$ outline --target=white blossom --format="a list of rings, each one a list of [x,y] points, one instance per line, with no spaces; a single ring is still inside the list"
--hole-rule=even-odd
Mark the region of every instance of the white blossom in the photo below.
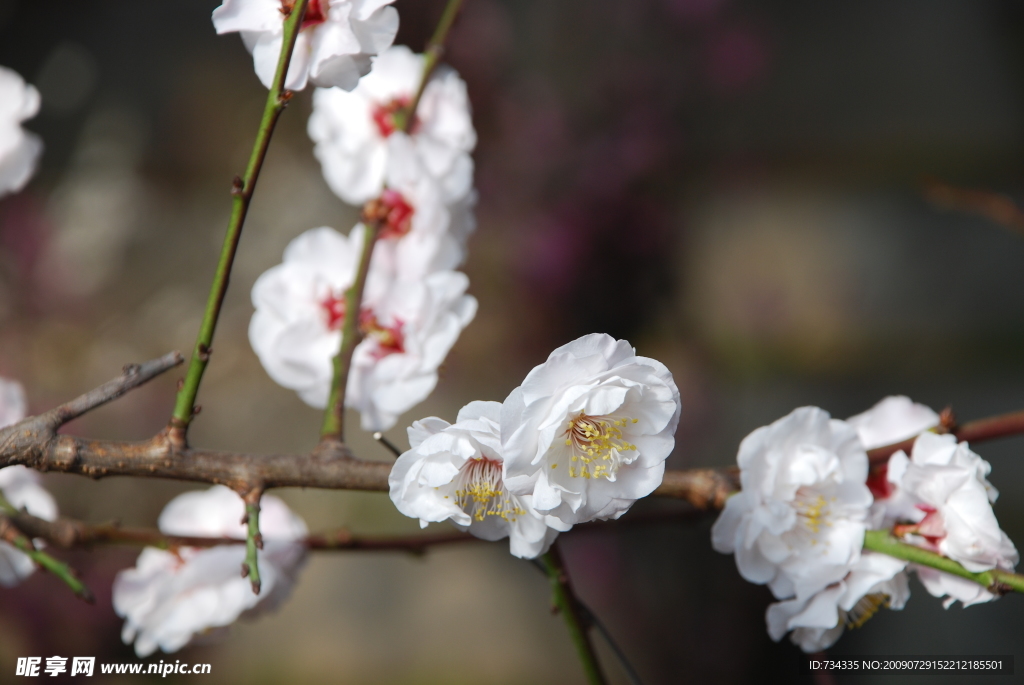
[[[420,520],[421,526],[446,520],[482,539],[493,541],[509,537],[511,554],[523,558],[534,558],[546,552],[559,532],[570,528],[556,519],[542,515],[533,508],[530,495],[512,495],[504,486],[502,472],[503,462],[500,429],[501,403],[476,401],[460,409],[455,425],[434,417],[414,422],[408,430],[411,449],[400,456],[393,467],[389,480],[391,498],[401,513]]]
[[[392,148],[390,143],[397,131],[395,114],[411,105],[423,73],[423,56],[412,53],[406,46],[394,46],[375,59],[373,70],[352,92],[336,89],[321,89],[314,94],[314,109],[309,121],[308,132],[315,144],[315,154],[321,162],[326,182],[340,198],[351,204],[361,204],[379,196],[384,188]],[[473,164],[469,155],[476,142],[465,84],[451,68],[442,67],[437,69],[425,88],[410,129],[410,137],[423,168],[440,183],[445,196],[452,202],[471,191]]]
[[[38,473],[21,465],[15,465],[0,469],[0,491],[8,502],[17,509],[23,509],[35,516],[51,521],[57,518],[57,506],[52,496],[42,487]],[[25,554],[6,542],[0,541],[0,586],[13,587],[33,573],[35,569],[34,562]],[[26,416],[26,402],[22,386],[17,382],[0,378],[0,428],[14,424]],[[37,547],[42,542],[36,541]]]
[[[881,608],[902,609],[910,595],[905,562],[882,554],[865,551],[853,565],[843,579],[829,585],[808,597],[799,597],[770,605],[766,613],[769,635],[777,642],[788,632],[792,631],[791,640],[807,653],[820,652],[835,643],[846,628],[860,627]]]
[[[778,599],[805,598],[846,577],[860,557],[872,496],[865,483],[868,471],[868,458],[855,431],[848,423],[830,418],[828,413],[816,407],[801,407],[768,426],[759,428],[742,440],[738,456],[742,491],[730,497],[712,530],[713,547],[721,553],[735,553],[739,573],[750,582],[768,585]]]
[[[939,425],[941,416],[925,405],[914,402],[905,396],[888,396],[866,411],[850,418],[846,421],[855,428],[866,450],[893,444],[915,437],[923,432]]]
[[[22,189],[34,172],[42,150],[42,143],[39,137],[24,130],[20,123],[35,116],[39,109],[40,97],[37,89],[27,83],[14,71],[0,66],[0,197]]]
[[[288,597],[308,554],[300,541],[307,533],[306,524],[279,499],[266,495],[261,500],[260,529],[265,544],[258,557],[262,586],[259,596],[253,593],[249,580],[241,576],[240,570],[246,555],[245,544],[231,544],[205,548],[186,547],[171,551],[147,547],[140,555],[134,568],[123,570],[116,577],[113,588],[113,603],[116,613],[126,619],[121,637],[126,644],[134,642],[137,655],[144,658],[158,649],[170,653],[182,648],[197,635],[229,625],[239,618],[274,608]],[[245,540],[246,528],[241,522],[246,507],[238,495],[224,486],[215,486],[209,490],[188,492],[175,498],[166,506],[159,519],[160,530],[168,535],[225,537]]]
[[[636,355],[630,344],[603,334],[589,334],[553,351],[545,363],[535,367],[503,403],[501,429],[505,463],[505,485],[513,495],[533,495],[533,507],[570,525],[596,519],[618,518],[638,499],[651,493],[662,482],[665,460],[674,447],[674,435],[680,415],[679,393],[668,369],[658,361]]]
[[[398,13],[390,4],[394,0],[309,0],[295,45],[284,86],[290,90],[303,90],[308,83],[320,87],[335,87],[352,90],[370,70],[372,58],[391,46],[398,28]],[[266,87],[271,87],[282,47],[285,15],[295,4],[294,0],[225,0],[211,15],[217,34],[239,32],[247,49],[253,54],[255,73]]]
[[[1012,570],[1020,558],[1013,543],[999,525],[992,508],[999,494],[986,478],[991,469],[990,464],[971,450],[966,442],[957,443],[955,436],[926,433],[916,439],[909,459],[903,450],[893,454],[888,465],[887,477],[894,490],[887,503],[891,518],[908,522],[897,526],[894,530],[908,541],[936,551],[960,563],[969,571],[978,572],[994,569]],[[946,607],[958,599],[966,605],[992,600],[994,596],[978,584],[928,568],[914,567],[927,591],[936,596],[946,596]]]
[[[358,322],[364,338],[354,350],[346,393],[346,404],[362,413],[362,426],[368,430],[385,430],[394,425],[399,415],[425,399],[437,384],[437,370],[463,329],[475,316],[476,300],[465,293],[469,282],[464,274],[451,271],[434,272],[419,281],[395,280],[376,252],[370,266]],[[358,226],[348,238],[329,228],[313,229],[294,239],[286,249],[283,263],[265,272],[254,285],[252,295],[255,311],[249,327],[250,343],[270,376],[280,385],[296,390],[304,401],[317,408],[326,406],[333,374],[332,359],[338,353],[345,310],[344,291],[352,283],[365,232]]]

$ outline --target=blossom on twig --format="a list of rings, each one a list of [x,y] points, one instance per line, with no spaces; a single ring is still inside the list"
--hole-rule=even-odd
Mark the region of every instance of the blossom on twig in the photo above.
[[[674,447],[674,435],[680,415],[680,394],[668,369],[658,361],[637,355],[628,343],[604,334],[589,334],[553,351],[546,362],[534,368],[504,402],[500,421],[505,462],[505,485],[515,495],[532,495],[534,508],[570,525],[596,519],[618,518],[637,500],[649,494],[662,482],[665,460]]]
[[[185,547],[169,551],[148,547],[142,551],[134,568],[121,571],[116,577],[113,588],[113,603],[116,613],[126,619],[122,634],[125,644],[134,642],[137,655],[144,658],[158,649],[170,653],[182,648],[198,634],[230,625],[241,616],[249,616],[274,608],[287,598],[306,559],[307,550],[300,540],[308,533],[305,523],[280,500],[272,496],[263,496],[261,503],[260,527],[264,546],[258,553],[262,584],[261,595],[253,594],[249,581],[241,576],[240,569],[246,555],[246,528],[241,522],[246,507],[238,495],[224,486],[215,486],[209,490],[188,492],[171,501],[160,515],[159,526],[164,534],[186,536],[220,536],[239,539],[240,543],[204,549]]]
[[[398,13],[390,4],[394,0],[309,0],[291,59],[284,87],[290,90],[303,90],[308,83],[321,87],[337,87],[352,91],[359,82],[360,78],[370,72],[372,58],[391,46],[398,28]],[[212,20],[218,34],[239,32],[247,49],[252,53],[256,74],[266,87],[271,87],[282,48],[284,21],[294,5],[294,0],[225,0],[213,11]]]
[[[493,541],[509,537],[511,554],[523,558],[534,558],[546,552],[559,532],[570,528],[557,519],[540,514],[533,508],[531,495],[512,495],[504,485],[502,472],[503,462],[500,431],[501,403],[476,401],[460,409],[455,425],[433,416],[414,422],[408,430],[411,448],[398,458],[389,477],[391,499],[403,515],[420,519],[421,527],[426,527],[428,523],[449,520],[459,528],[485,540]]]
[[[828,413],[816,407],[801,407],[768,426],[759,428],[742,440],[738,456],[742,491],[730,497],[712,529],[713,548],[722,553],[734,553],[740,574],[750,582],[768,585],[777,598],[805,600],[832,584],[842,581],[860,558],[872,496],[865,483],[868,471],[868,458],[855,430],[848,423],[830,418]]]
[[[905,522],[895,526],[894,532],[908,541],[938,552],[960,563],[969,571],[978,572],[994,569],[1012,570],[1020,558],[1013,543],[999,525],[992,507],[999,494],[986,478],[991,469],[990,464],[971,450],[966,442],[957,443],[955,436],[923,433],[916,440],[909,458],[903,450],[893,454],[888,463],[887,478],[894,490],[885,502],[888,519]],[[929,568],[914,566],[927,591],[937,597],[946,596],[945,607],[959,599],[965,606],[994,599],[995,595],[976,583]]]
[[[39,92],[33,86],[28,84],[14,71],[0,66],[0,197],[21,190],[33,174],[42,150],[42,143],[39,137],[24,130],[20,124],[33,116],[38,112],[40,102]]]
[[[380,196],[388,176],[389,158],[394,153],[390,139],[400,132],[399,118],[407,116],[423,74],[424,58],[403,46],[395,46],[380,55],[374,62],[373,69],[351,93],[338,89],[320,89],[314,95],[314,109],[309,121],[308,131],[315,144],[315,153],[322,165],[326,182],[340,198],[351,204],[361,204]],[[408,132],[423,168],[439,183],[449,201],[456,201],[471,192],[473,165],[469,155],[476,143],[465,84],[452,69],[443,67],[436,70],[424,90]]]
[[[399,415],[425,399],[436,385],[438,368],[476,311],[476,299],[465,293],[469,280],[459,272],[439,271],[417,280],[396,279],[376,254],[371,262],[358,321],[362,340],[354,351],[346,391],[346,404],[360,411],[365,430],[385,430],[394,425]],[[345,313],[344,293],[354,279],[365,231],[356,230],[346,237],[327,227],[305,232],[289,244],[282,263],[265,272],[254,285],[252,295],[255,311],[249,329],[250,342],[268,373],[279,385],[296,390],[306,403],[321,408],[327,404],[333,373],[332,360],[338,352]]]

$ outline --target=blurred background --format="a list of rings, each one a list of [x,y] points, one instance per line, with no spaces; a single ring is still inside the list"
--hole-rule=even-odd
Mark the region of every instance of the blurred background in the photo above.
[[[840,418],[865,410],[886,394],[906,394],[937,409],[951,405],[962,420],[1024,408],[1024,235],[971,214],[948,211],[924,198],[928,178],[1024,197],[1024,5],[1006,0],[918,0],[836,3],[721,0],[470,0],[452,35],[448,60],[467,80],[480,139],[476,154],[480,220],[466,268],[481,309],[445,364],[438,390],[399,425],[430,414],[450,419],[470,399],[503,399],[553,348],[590,331],[608,332],[669,365],[682,392],[684,411],[670,468],[731,464],[742,436],[804,404],[817,404]],[[229,185],[247,159],[266,94],[237,35],[216,37],[209,18],[217,0],[110,0],[99,2],[0,0],[0,63],[16,70],[42,91],[42,113],[26,125],[46,141],[42,167],[25,192],[0,200],[0,374],[24,382],[33,411],[44,410],[115,375],[123,364],[192,346],[230,208]],[[234,626],[226,639],[169,657],[212,664],[212,683],[509,684],[583,683],[583,676],[560,619],[551,615],[546,580],[502,544],[471,543],[413,558],[397,554],[325,553],[312,558],[291,600],[275,614]],[[711,551],[708,519],[580,530],[564,536],[564,554],[581,596],[603,618],[648,683],[813,682],[796,647],[768,639],[762,619],[771,594],[740,579],[732,558]],[[266,376],[246,340],[251,285],[295,235],[322,224],[347,232],[358,216],[324,184],[305,132],[309,91],[297,95],[278,127],[249,217],[192,435],[196,446],[252,451],[304,451],[314,446],[320,415]],[[16,590],[0,589],[0,683],[12,679],[18,655],[95,655],[99,661],[134,661],[109,602],[113,575],[133,563],[137,549],[106,548],[66,554],[99,596],[95,607],[78,602],[54,579],[38,573]],[[832,654],[1011,654],[1024,642],[1024,597],[947,612],[915,582],[906,610],[882,613],[841,639]],[[169,482],[46,475],[64,515],[152,526],[166,501],[193,486]],[[347,525],[356,533],[416,532],[381,493],[278,491],[315,531]],[[66,429],[92,436],[142,440],[166,425],[177,375],[173,372]],[[1024,438],[980,445],[1002,495],[995,512],[1012,539],[1024,546]],[[442,0],[399,0],[400,42],[421,50],[442,10]],[[351,440],[360,457],[391,458],[363,434]],[[674,503],[644,501],[633,512],[671,509]],[[626,682],[612,660],[606,660],[613,683]]]

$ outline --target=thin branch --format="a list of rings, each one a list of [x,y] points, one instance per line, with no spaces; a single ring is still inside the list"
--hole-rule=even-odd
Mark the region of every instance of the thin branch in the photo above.
[[[242,565],[241,575],[250,579],[252,589],[254,594],[259,595],[261,588],[261,580],[258,565],[258,550],[263,550],[263,539],[259,528],[260,502],[262,495],[262,490],[257,488],[252,490],[244,496],[245,514],[241,522],[247,525],[246,548],[246,558]]]
[[[0,539],[10,544],[25,554],[37,565],[60,579],[79,597],[89,603],[95,603],[95,597],[86,585],[80,581],[75,571],[67,564],[59,561],[43,551],[37,549],[33,541],[20,530],[12,521],[10,517],[19,514],[18,510],[14,507],[0,493]]]
[[[931,203],[943,209],[979,215],[1000,226],[1009,229],[1018,234],[1024,234],[1024,212],[1014,200],[1007,195],[987,190],[969,189],[954,186],[936,179],[926,179],[924,183],[924,196]]]
[[[373,249],[379,233],[380,217],[376,215],[380,204],[371,201],[367,203],[363,213],[363,243],[354,280],[344,293],[344,301],[345,311],[340,348],[333,360],[333,371],[331,388],[321,430],[321,441],[344,443],[344,417],[347,383],[352,356],[356,347],[362,338],[359,328],[359,324],[364,286],[368,275]]]
[[[1024,593],[1024,575],[1017,574],[999,569],[994,569],[977,573],[969,571],[956,561],[937,553],[900,541],[887,530],[872,530],[865,533],[864,548],[868,549],[920,565],[929,567],[976,582],[994,594],[1001,595],[1011,591]]]
[[[955,426],[951,431],[941,427],[936,430],[941,433],[949,432],[960,441],[977,442],[1024,433],[1024,410],[971,421],[959,426]],[[917,437],[867,451],[872,465],[884,464],[890,455],[901,450],[909,453]]]
[[[51,410],[45,414],[48,422],[55,430],[66,423],[88,412],[113,400],[183,362],[184,358],[179,352],[175,351],[156,359],[139,364],[129,364],[124,367],[122,375],[74,399]]]
[[[295,0],[284,23],[282,46],[274,78],[270,87],[262,118],[245,173],[242,178],[236,177],[232,190],[233,206],[222,249],[187,374],[177,396],[171,423],[171,438],[184,444],[188,427],[195,413],[195,401],[201,380],[212,351],[212,340],[227,288],[242,229],[262,166],[278,119],[291,97],[291,92],[284,88],[292,54],[301,26],[301,22],[309,0]]]
[[[553,608],[562,614],[586,676],[589,685],[606,685],[607,681],[602,671],[591,641],[578,603],[572,590],[571,584],[556,543],[542,558],[543,567],[549,579],[552,590]]]
[[[373,438],[382,445],[397,458],[402,454],[401,450],[390,441],[382,432],[378,431],[378,432],[373,433]]]
[[[425,48],[423,70],[417,90],[408,107],[396,121],[396,128],[405,131],[409,131],[415,120],[415,115],[424,92],[445,51],[445,45],[450,31],[462,7],[464,0],[448,0],[435,31]]]

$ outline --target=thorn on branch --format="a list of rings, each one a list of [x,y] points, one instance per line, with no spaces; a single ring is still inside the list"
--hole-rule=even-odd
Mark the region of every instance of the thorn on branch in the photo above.
[[[286,107],[290,102],[294,95],[293,91],[289,90],[284,90],[278,98],[278,105],[282,107]]]
[[[244,188],[244,183],[242,178],[236,175],[232,181],[231,194],[234,196],[239,196],[243,194]]]
[[[213,351],[212,347],[206,345],[201,342],[197,347],[197,356],[200,360],[204,362],[208,362]]]

